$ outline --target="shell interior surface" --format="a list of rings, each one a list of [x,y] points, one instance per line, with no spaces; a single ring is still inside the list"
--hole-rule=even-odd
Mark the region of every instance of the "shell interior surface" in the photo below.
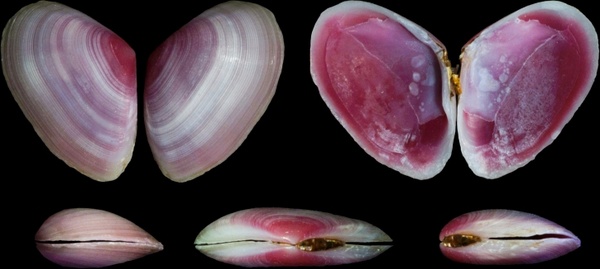
[[[457,262],[477,264],[522,264],[537,263],[553,259],[566,254],[578,248],[581,244],[579,238],[563,227],[551,221],[533,214],[518,211],[494,209],[471,212],[460,216],[449,222],[440,233],[440,249],[445,256]]]
[[[100,181],[114,180],[120,175],[130,161],[135,140],[137,117],[137,91],[135,53],[120,37],[83,13],[54,2],[41,1],[24,7],[12,17],[3,31],[1,52],[4,75],[13,97],[36,132],[51,152],[67,164],[90,178]]]
[[[202,13],[171,36],[153,52],[148,62],[145,95],[145,121],[149,142],[155,159],[166,176],[174,181],[183,182],[193,179],[221,163],[237,149],[263,114],[274,94],[282,67],[284,47],[282,34],[272,13],[263,7],[250,3],[233,1],[218,5]]]
[[[347,1],[325,10],[318,19],[313,30],[311,44],[311,73],[323,99],[334,115],[360,146],[377,161],[406,175],[418,179],[431,178],[441,171],[450,156],[456,125],[463,156],[476,175],[491,179],[498,178],[526,164],[555,139],[583,101],[592,86],[598,67],[598,36],[590,21],[577,9],[558,1],[539,2],[517,11],[487,28],[469,42],[463,49],[460,77],[452,71],[443,45],[428,32],[412,22],[382,7],[359,1]],[[460,94],[457,108],[453,96]]]
[[[298,209],[276,208],[255,208],[240,211],[227,215],[210,224],[200,232],[195,241],[196,248],[207,256],[223,262],[249,267],[288,266],[320,266],[352,263],[367,260],[375,257],[391,247],[392,239],[380,229],[366,222],[322,212]]]
[[[458,132],[462,153],[475,174],[488,178],[496,178],[511,172],[533,160],[538,153],[555,139],[583,101],[590,90],[598,69],[598,37],[592,24],[583,14],[573,7],[557,1],[549,1],[530,5],[506,17],[484,30],[463,49],[462,59],[461,82],[462,93],[458,107]]]
[[[311,74],[323,98],[335,116],[363,149],[378,161],[402,173],[417,179],[431,178],[442,170],[451,153],[455,127],[455,102],[451,95],[446,63],[443,58],[446,50],[433,36],[419,26],[393,12],[373,4],[356,1],[347,1],[323,11],[313,30],[311,42]]]
[[[108,266],[133,260],[163,250],[163,245],[141,228],[128,220],[107,211],[83,208],[76,208],[61,211],[51,216],[42,224],[35,237],[37,247],[41,254],[49,260],[62,266],[83,268],[102,267]]]

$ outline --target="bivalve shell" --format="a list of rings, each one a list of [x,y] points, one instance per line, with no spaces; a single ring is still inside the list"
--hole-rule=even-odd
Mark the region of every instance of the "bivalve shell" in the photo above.
[[[37,247],[41,254],[49,260],[62,266],[82,268],[104,267],[133,260],[163,250],[163,245],[141,228],[128,220],[109,212],[96,209],[76,208],[61,211],[51,216],[42,224],[35,237]]]
[[[581,245],[581,241],[572,232],[553,222],[536,215],[519,211],[499,209],[477,211],[464,214],[452,220],[444,226],[439,236],[441,242],[440,247],[443,254],[450,259],[458,262],[476,264],[526,264],[537,263],[553,259],[566,254],[576,249]]]
[[[284,48],[282,34],[272,13],[263,7],[252,3],[232,1],[218,5],[204,12],[177,31],[153,52],[148,62],[145,95],[145,122],[149,143],[155,159],[166,177],[178,182],[188,181],[204,173],[222,162],[239,147],[266,109],[275,92],[282,66]]]
[[[487,28],[463,48],[461,59],[461,93],[457,116],[458,135],[462,152],[469,166],[476,175],[491,179],[500,177],[525,165],[554,140],[582,103],[590,90],[598,69],[599,50],[597,34],[591,22],[578,10],[573,7],[558,1],[549,1],[534,4],[518,10]]]
[[[555,139],[583,101],[592,86],[598,67],[598,36],[591,22],[578,9],[558,1],[539,2],[517,11],[484,30],[463,48],[460,76],[453,73],[443,45],[427,31],[405,18],[382,7],[359,1],[347,1],[325,10],[316,23],[312,33],[311,50],[311,73],[323,99],[334,115],[361,147],[379,162],[408,176],[419,179],[431,178],[442,170],[450,156],[456,125],[463,155],[473,172],[480,177],[492,179],[505,175],[526,164]],[[459,94],[458,108],[453,100]]]
[[[316,23],[312,33],[311,46],[311,74],[324,100],[334,115],[363,149],[379,162],[408,176],[419,179],[429,179],[441,171],[450,157],[455,131],[455,99],[452,95],[445,48],[435,37],[421,27],[403,17],[377,5],[358,1],[347,1],[330,8],[323,12]]]
[[[195,241],[196,248],[201,252],[210,257],[223,262],[248,267],[293,266],[321,266],[353,263],[372,259],[391,247],[392,239],[380,229],[366,222],[323,212],[299,209],[279,208],[253,208],[232,213],[217,220],[206,227],[200,232]]]
[[[137,91],[135,53],[120,37],[85,14],[58,3],[41,1],[24,7],[12,17],[3,31],[1,50],[4,76],[14,98],[38,135],[53,154],[69,165],[90,178],[100,181],[114,180],[121,174],[131,159],[136,134],[137,112]]]

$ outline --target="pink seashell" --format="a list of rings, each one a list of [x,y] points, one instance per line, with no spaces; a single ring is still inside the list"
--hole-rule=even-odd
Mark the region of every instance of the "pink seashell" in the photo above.
[[[455,100],[451,95],[449,77],[446,71],[448,62],[444,62],[445,48],[434,37],[421,27],[383,7],[361,1],[346,1],[323,12],[314,27],[311,40],[311,74],[324,100],[334,115],[364,150],[379,162],[408,176],[419,179],[431,178],[442,170],[451,154],[455,130]]]
[[[282,34],[272,13],[260,5],[244,2],[232,1],[220,4],[199,15],[172,35],[155,50],[149,59],[144,100],[146,129],[150,146],[155,159],[165,176],[177,182],[183,182],[196,178],[224,161],[240,146],[266,109],[275,92],[283,62],[284,47]]]
[[[578,237],[571,232],[553,222],[536,215],[517,211],[496,209],[477,211],[462,215],[449,222],[442,230],[439,237],[442,242],[440,248],[443,254],[450,259],[459,262],[477,264],[516,264],[537,263],[553,259],[566,254],[578,248],[581,242]]]
[[[463,156],[476,175],[491,179],[500,177],[525,165],[554,140],[581,104],[591,88],[598,68],[598,37],[593,25],[582,13],[573,7],[558,1],[540,2],[521,9],[485,29],[465,46],[462,57],[460,78],[452,72],[443,44],[421,27],[403,17],[377,5],[358,1],[347,1],[330,8],[322,13],[313,30],[311,45],[311,73],[323,99],[334,115],[363,149],[379,162],[408,176],[418,179],[432,178],[442,170],[450,156],[456,124]],[[454,94],[460,94],[457,111]]]
[[[497,178],[513,171],[533,160],[538,153],[555,139],[583,101],[590,90],[598,69],[598,36],[591,22],[577,9],[558,1],[549,1],[534,4],[521,9],[502,19],[483,31],[463,48],[461,78],[462,93],[458,107],[457,118],[459,139],[463,155],[474,173],[484,178]]]
[[[104,267],[133,260],[163,250],[163,245],[138,226],[122,217],[106,211],[94,209],[76,208],[61,211],[51,216],[42,224],[35,237],[37,247],[41,254],[49,260],[62,266],[82,268]]]
[[[219,261],[247,267],[290,266],[317,266],[343,264],[364,261],[375,257],[391,247],[391,238],[378,228],[366,222],[322,212],[297,209],[275,208],[256,208],[236,212],[220,218],[203,229],[197,237],[195,243],[197,249],[206,255]]]
[[[135,53],[120,37],[83,13],[54,2],[40,1],[23,8],[11,18],[4,30],[2,38],[2,66],[7,83],[14,98],[38,135],[53,154],[83,174],[99,181],[108,181],[116,179],[130,162],[135,140],[137,119],[137,91]]]

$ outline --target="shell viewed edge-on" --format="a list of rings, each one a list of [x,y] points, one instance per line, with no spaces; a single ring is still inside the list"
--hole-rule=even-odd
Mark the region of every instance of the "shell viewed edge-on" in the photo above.
[[[61,266],[83,268],[93,268],[109,266],[134,260],[163,250],[163,245],[140,227],[128,220],[113,213],[98,209],[82,208],[74,208],[60,211],[49,217],[41,226],[35,236],[36,245],[41,254],[49,260]]]
[[[354,263],[369,260],[381,254],[392,246],[392,240],[385,232],[373,225],[363,221],[323,212],[301,209],[279,208],[253,208],[235,212],[222,217],[205,227],[198,235],[195,241],[196,248],[205,255],[222,262],[248,267],[295,266],[317,266],[334,265]]]
[[[470,212],[457,217],[443,227],[439,235],[441,252],[448,258],[457,262],[475,264],[494,264],[498,265],[517,264],[531,264],[551,260],[566,254],[580,247],[581,243],[580,239],[571,232],[558,224],[536,215],[519,211],[502,209],[492,209]]]

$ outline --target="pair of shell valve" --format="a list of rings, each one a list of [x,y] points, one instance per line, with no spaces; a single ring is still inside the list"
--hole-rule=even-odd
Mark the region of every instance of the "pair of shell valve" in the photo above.
[[[580,247],[581,243],[580,239],[570,231],[551,221],[536,215],[519,211],[500,209],[483,210],[467,213],[457,217],[444,226],[439,236],[440,242],[440,248],[443,254],[450,259],[461,263],[506,265],[511,264],[529,264],[538,263],[554,259],[564,255]]]
[[[265,111],[274,94],[282,68],[284,47],[282,34],[273,14],[262,6],[246,2],[233,1],[220,4],[202,13],[174,33],[153,52],[148,60],[144,94],[144,121],[151,151],[163,174],[174,181],[183,182],[196,178],[224,161],[238,148]],[[83,13],[61,4],[48,1],[40,1],[24,7],[13,16],[5,28],[2,40],[2,65],[7,83],[15,100],[41,139],[50,151],[69,166],[97,181],[111,181],[119,177],[132,158],[138,118],[136,64],[136,54],[126,42],[109,29]],[[243,59],[234,61],[223,61],[219,59]]]
[[[318,266],[348,264],[369,260],[381,254],[392,246],[392,239],[385,232],[373,225],[364,221],[318,211],[300,209],[280,208],[253,208],[232,213],[217,220],[205,227],[198,235],[195,242],[196,248],[207,256],[222,262],[248,267],[293,266]]]
[[[74,208],[60,211],[49,217],[41,226],[35,236],[36,246],[42,256],[55,263],[64,267],[85,268],[91,268],[104,267],[131,261],[162,250],[164,246],[147,232],[132,222],[116,214],[103,210],[87,208]]]
[[[460,56],[460,70],[452,70],[445,46],[428,31],[412,21],[381,6],[361,1],[345,1],[324,11],[316,22],[311,38],[311,74],[323,99],[335,117],[365,152],[381,163],[407,176],[417,179],[429,179],[440,173],[451,156],[454,137],[457,132],[462,155],[475,175],[489,179],[502,177],[525,165],[554,140],[582,103],[592,87],[597,72],[599,55],[597,32],[588,18],[574,7],[559,1],[539,2],[520,9],[484,29],[465,45]]]

